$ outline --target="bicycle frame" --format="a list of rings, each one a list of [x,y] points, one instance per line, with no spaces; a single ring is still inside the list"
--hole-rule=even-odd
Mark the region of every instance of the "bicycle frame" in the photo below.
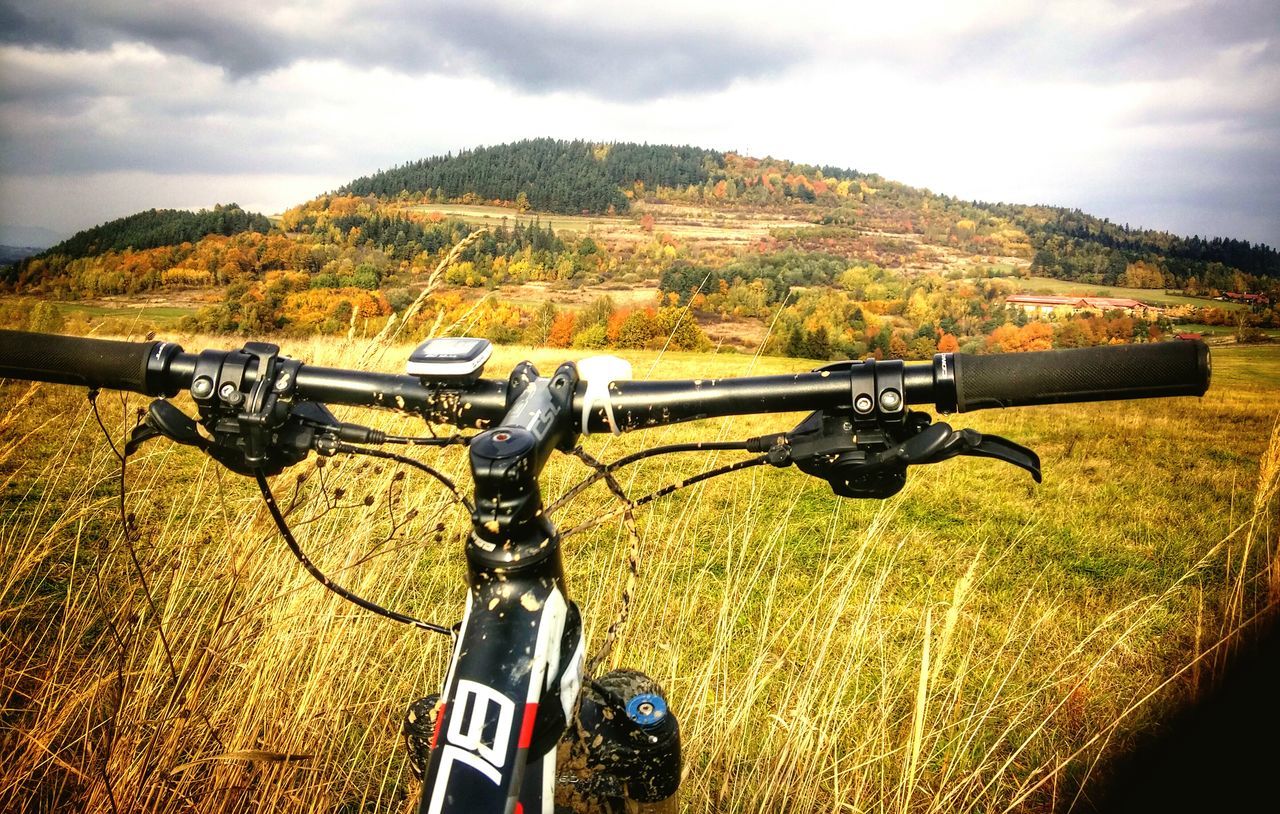
[[[582,681],[584,646],[580,617],[565,588],[559,534],[544,513],[537,479],[552,450],[572,442],[571,406],[579,378],[573,365],[562,365],[550,379],[540,377],[526,362],[514,372],[509,385],[518,395],[500,426],[475,436],[470,445],[470,462],[475,485],[473,529],[466,544],[469,591],[468,604],[457,638],[437,720],[419,808],[420,814],[453,814],[466,811],[553,812],[557,743],[573,713]]]

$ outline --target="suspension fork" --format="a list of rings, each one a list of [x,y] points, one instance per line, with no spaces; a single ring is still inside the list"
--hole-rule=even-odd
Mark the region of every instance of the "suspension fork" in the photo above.
[[[554,796],[556,747],[575,706],[582,679],[583,641],[580,617],[566,590],[558,531],[544,515],[538,477],[553,449],[573,446],[572,401],[579,379],[573,364],[564,364],[549,378],[540,377],[533,366],[524,362],[511,374],[508,412],[499,426],[476,436],[468,447],[475,488],[473,527],[465,548],[468,571],[468,603],[446,680],[419,807],[420,814],[456,814],[464,811],[551,814]]]

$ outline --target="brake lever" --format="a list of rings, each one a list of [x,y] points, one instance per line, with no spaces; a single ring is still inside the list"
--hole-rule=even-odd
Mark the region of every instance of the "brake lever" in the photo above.
[[[157,399],[150,404],[144,420],[134,428],[125,447],[125,456],[132,455],[145,441],[162,436],[181,444],[197,447],[203,451],[209,452],[210,442],[199,434],[196,422],[168,401]]]
[[[838,496],[863,498],[885,498],[897,493],[905,486],[907,468],[913,465],[938,463],[961,455],[992,458],[1012,464],[1030,473],[1036,483],[1042,482],[1040,459],[1032,450],[998,436],[986,435],[969,428],[955,430],[946,422],[928,423],[916,421],[914,434],[897,442],[883,434],[855,435],[847,421],[839,416],[827,417],[820,412],[811,415],[784,436],[763,436],[757,441],[769,441],[769,462],[776,466],[797,465],[803,472],[826,479]]]
[[[929,426],[916,435],[897,446],[884,451],[877,458],[886,464],[891,460],[909,465],[937,463],[960,455],[991,458],[1012,464],[1029,472],[1037,484],[1042,482],[1040,460],[1035,451],[999,436],[984,434],[970,428],[954,430],[943,421]]]
[[[324,405],[311,402],[300,402],[292,404],[287,419],[274,427],[270,437],[272,441],[261,459],[251,460],[247,457],[243,436],[234,432],[215,432],[212,441],[199,433],[197,421],[166,400],[156,399],[150,404],[143,421],[134,428],[125,446],[125,455],[131,455],[146,441],[159,437],[165,437],[177,443],[198,448],[237,474],[250,475],[260,473],[274,476],[288,466],[300,462],[313,449],[323,455],[333,455],[338,441],[377,442],[383,434],[366,428],[339,422]]]
[[[1031,449],[999,436],[982,434],[970,429],[961,431],[978,436],[978,442],[960,454],[976,457],[986,457],[1012,464],[1029,472],[1037,484],[1042,482],[1041,463],[1037,454]]]

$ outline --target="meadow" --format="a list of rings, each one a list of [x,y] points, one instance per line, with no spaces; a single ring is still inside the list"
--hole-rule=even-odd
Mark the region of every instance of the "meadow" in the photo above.
[[[440,204],[410,205],[406,210],[420,214],[460,219],[475,226],[496,228],[504,223],[528,222],[536,218],[544,227],[550,227],[563,237],[586,235],[608,243],[636,243],[651,240],[654,232],[666,234],[682,243],[740,245],[768,238],[772,230],[781,228],[802,229],[812,226],[809,222],[780,213],[758,212],[750,210],[715,210],[702,207],[647,203],[635,207],[632,215],[622,216],[599,215],[572,215],[526,212],[490,205]],[[644,214],[653,218],[649,229],[642,228],[641,218]]]
[[[1193,308],[1217,308],[1227,311],[1247,311],[1249,306],[1240,303],[1193,296],[1156,289],[1093,285],[1047,277],[1029,277],[1023,285],[1021,293],[1045,294],[1059,296],[1091,296],[1135,299],[1164,307],[1186,306]]]
[[[884,502],[850,502],[797,471],[759,467],[705,482],[656,501],[640,514],[639,586],[606,665],[643,669],[664,684],[684,733],[683,812],[984,812],[1068,810],[1085,804],[1123,750],[1157,727],[1179,703],[1213,687],[1230,655],[1269,614],[1280,588],[1275,537],[1280,468],[1280,347],[1215,348],[1213,385],[1206,397],[976,412],[947,419],[1029,445],[1043,458],[1044,484],[1003,463],[965,458],[913,470],[906,491]],[[127,460],[122,502],[117,449],[146,399],[105,393],[96,400],[109,442],[81,390],[9,381],[0,386],[0,698],[0,811],[398,812],[411,810],[416,789],[398,733],[405,706],[442,683],[449,640],[390,623],[341,601],[309,578],[281,543],[252,483],[167,440],[153,441]],[[370,600],[447,626],[461,617],[465,514],[428,478],[381,461],[313,458],[272,480],[301,544],[323,571]],[[565,539],[569,591],[584,611],[590,654],[620,611],[630,545],[620,522]],[[582,447],[604,461],[659,443],[744,437],[790,427],[800,416],[706,421],[618,437],[584,437]],[[696,378],[804,370],[803,360],[631,351],[636,378]],[[350,338],[285,341],[284,353],[319,364],[397,371],[411,346]],[[722,451],[657,458],[622,470],[624,486],[636,496],[734,458]],[[614,498],[597,486],[555,513],[562,529],[610,511]],[[499,347],[487,370],[497,376],[525,357],[548,373],[570,351]],[[562,455],[548,467],[543,492],[554,499],[589,472]],[[390,413],[345,411],[339,417],[416,435],[422,422]],[[423,452],[420,457],[465,482],[467,461],[458,451]],[[168,337],[190,350],[238,345],[234,337]]]

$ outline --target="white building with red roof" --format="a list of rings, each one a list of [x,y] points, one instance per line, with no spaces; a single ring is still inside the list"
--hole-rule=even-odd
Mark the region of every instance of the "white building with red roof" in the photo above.
[[[1045,316],[1085,313],[1099,314],[1114,311],[1121,311],[1130,316],[1151,317],[1158,315],[1163,309],[1129,298],[1061,296],[1018,294],[1006,297],[1006,305],[1021,308],[1029,314]]]

